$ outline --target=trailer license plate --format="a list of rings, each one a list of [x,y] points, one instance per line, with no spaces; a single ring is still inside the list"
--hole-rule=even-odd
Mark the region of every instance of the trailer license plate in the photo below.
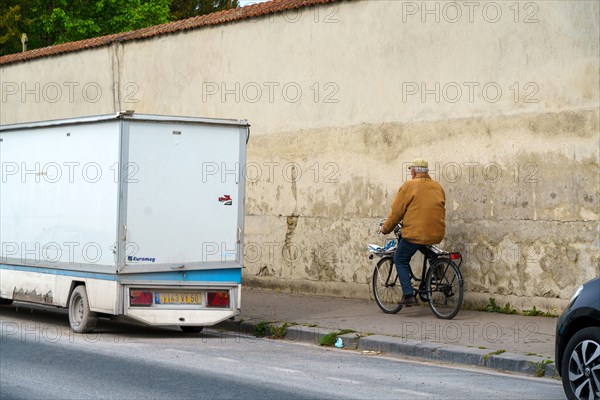
[[[202,297],[200,293],[195,293],[173,292],[171,293],[168,292],[164,293],[155,293],[155,304],[192,304],[196,305],[198,304],[202,304]]]

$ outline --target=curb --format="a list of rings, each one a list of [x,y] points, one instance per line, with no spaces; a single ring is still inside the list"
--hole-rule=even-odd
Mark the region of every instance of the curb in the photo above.
[[[468,347],[439,343],[425,342],[397,337],[378,335],[363,336],[359,333],[347,333],[335,337],[342,339],[343,348],[355,350],[378,352],[406,356],[419,359],[445,362],[494,369],[498,371],[513,372],[538,377],[559,378],[554,362],[544,357]],[[237,333],[255,335],[259,333],[266,337],[272,336],[271,330],[282,327],[284,323],[278,322],[236,321],[226,320],[214,326],[213,328]],[[339,331],[317,326],[312,327],[290,324],[285,330],[282,340],[320,345],[320,341],[326,336]]]

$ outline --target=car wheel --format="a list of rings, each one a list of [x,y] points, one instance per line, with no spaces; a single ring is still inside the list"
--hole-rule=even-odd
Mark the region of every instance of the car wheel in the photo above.
[[[561,366],[563,387],[568,399],[596,399],[600,398],[600,327],[590,327],[582,329],[578,332],[569,340],[564,353]]]

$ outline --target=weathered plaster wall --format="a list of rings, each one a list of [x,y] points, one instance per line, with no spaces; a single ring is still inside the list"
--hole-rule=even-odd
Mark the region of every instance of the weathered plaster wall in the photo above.
[[[147,113],[247,118],[253,126],[247,168],[246,270],[245,281],[258,286],[352,297],[368,297],[372,263],[367,257],[366,242],[382,241],[373,233],[380,218],[385,216],[398,186],[408,178],[402,163],[421,156],[429,159],[433,174],[447,192],[447,237],[443,246],[463,250],[469,302],[487,302],[489,296],[518,307],[550,309],[562,305],[579,283],[600,274],[599,87],[599,5],[595,2],[502,2],[461,3],[423,2],[357,1],[324,6],[247,21],[2,67],[1,82],[29,82],[33,79],[86,82],[117,88],[117,106],[113,94],[92,105],[84,100],[70,104],[18,102],[11,96],[2,102],[1,123],[110,112],[118,108]]]
[[[380,217],[385,216],[399,182],[409,177],[397,166],[415,154],[430,154],[432,175],[442,183],[447,193],[447,237],[442,246],[461,250],[465,256],[464,269],[470,301],[487,302],[490,296],[526,310],[534,304],[545,309],[560,307],[560,302],[551,299],[567,299],[579,283],[600,274],[600,261],[598,249],[598,111],[584,111],[508,116],[402,124],[358,125],[345,128],[307,131],[300,135],[262,136],[254,139],[249,159],[276,163],[275,173],[258,181],[252,167],[248,169],[250,180],[248,190],[249,238],[256,243],[247,244],[247,262],[253,282],[284,289],[291,285],[299,291],[325,291],[338,295],[368,296],[372,262],[366,258],[365,243],[380,241],[374,233]],[[293,168],[303,172],[293,180]],[[318,162],[320,175],[315,175]]]

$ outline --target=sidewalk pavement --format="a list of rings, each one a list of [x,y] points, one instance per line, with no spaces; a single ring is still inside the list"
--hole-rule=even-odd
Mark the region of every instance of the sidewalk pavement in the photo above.
[[[557,377],[553,361],[556,318],[526,316],[463,310],[452,320],[442,320],[435,317],[426,304],[403,309],[397,314],[383,314],[374,301],[289,294],[244,287],[242,291],[242,310],[239,320],[222,322],[217,328],[253,334],[266,329],[267,336],[271,326],[276,328],[287,322],[283,340],[301,341],[316,344],[327,334],[344,330],[354,331],[339,336],[344,348],[357,349],[367,353],[378,352],[421,359],[470,365],[538,376]]]

